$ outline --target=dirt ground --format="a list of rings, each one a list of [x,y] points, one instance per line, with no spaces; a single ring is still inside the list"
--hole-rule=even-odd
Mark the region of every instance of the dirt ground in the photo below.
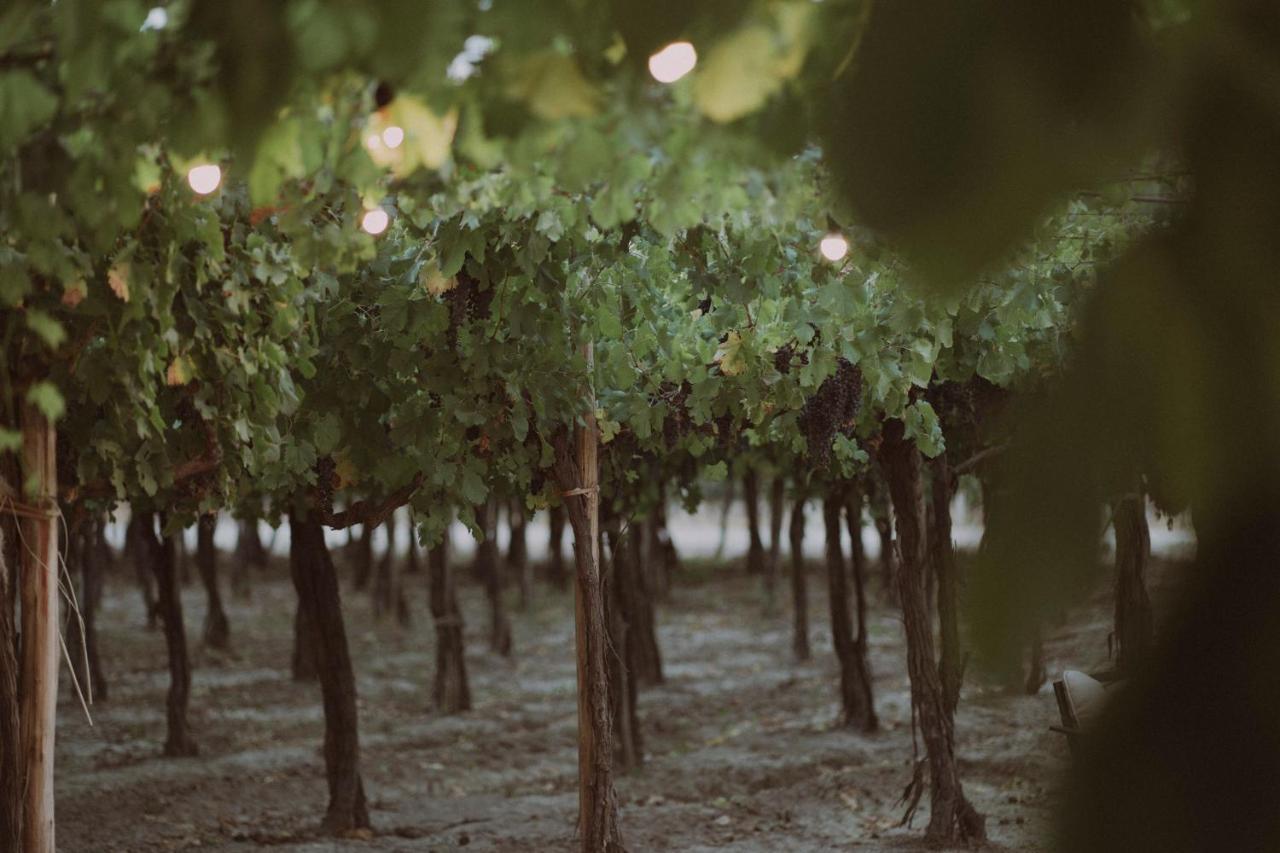
[[[366,595],[343,590],[358,680],[363,768],[375,830],[372,838],[333,840],[315,834],[326,803],[319,686],[289,680],[294,592],[280,568],[255,580],[251,601],[228,600],[234,651],[225,655],[201,648],[204,596],[195,582],[183,594],[195,665],[190,717],[201,756],[189,759],[164,759],[166,668],[162,634],[145,630],[141,600],[128,571],[110,580],[99,625],[111,699],[94,705],[92,728],[64,682],[57,747],[58,841],[63,851],[249,850],[272,845],[288,851],[559,851],[573,849],[577,799],[571,599],[540,585],[537,604],[528,614],[513,611],[516,657],[505,661],[486,650],[482,591],[463,585],[474,711],[445,717],[427,708],[433,636],[425,605],[425,577],[408,575],[415,620],[409,629],[375,621]],[[912,739],[901,620],[888,605],[874,608],[869,631],[881,733],[866,737],[837,727],[836,679],[822,574],[810,579],[813,663],[795,664],[790,653],[790,607],[763,615],[757,581],[725,571],[680,583],[659,609],[659,635],[667,682],[640,695],[647,764],[618,782],[624,839],[633,851],[921,850],[927,803],[909,827],[899,827],[899,797],[912,772]],[[966,793],[986,818],[994,848],[1046,850],[1057,781],[1068,762],[1066,745],[1048,726],[1057,720],[1052,694],[1024,696],[968,684],[958,718],[958,751]],[[1103,590],[1052,632],[1045,647],[1049,671],[1102,666],[1111,616]],[[1158,579],[1177,574],[1163,562],[1152,573]]]

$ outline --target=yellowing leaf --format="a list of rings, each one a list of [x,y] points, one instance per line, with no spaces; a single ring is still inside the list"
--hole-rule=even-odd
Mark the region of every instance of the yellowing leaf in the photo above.
[[[176,356],[169,365],[166,374],[166,384],[170,386],[179,386],[187,384],[191,380],[193,373],[193,364],[184,356]]]
[[[718,346],[714,360],[719,366],[721,373],[727,376],[739,375],[746,370],[746,363],[742,348],[742,342],[741,335],[735,331],[728,333],[725,340]]]
[[[111,267],[108,273],[108,282],[111,289],[119,299],[127,303],[130,298],[129,278],[131,265],[127,262],[118,262]]]
[[[571,58],[550,52],[526,59],[507,85],[508,97],[524,101],[535,116],[546,121],[572,117],[584,117],[593,115],[598,111],[601,95],[593,85],[583,77],[576,64]]]
[[[442,274],[437,264],[433,263],[424,264],[419,276],[419,281],[431,295],[438,296],[453,289],[457,284],[457,277],[447,277]]]
[[[420,99],[407,95],[400,95],[370,124],[366,133],[376,133],[379,141],[370,147],[370,154],[375,163],[391,168],[399,176],[407,175],[421,167],[438,170],[449,160],[458,122],[458,111],[453,107],[441,116]],[[383,131],[390,127],[398,127],[404,132],[403,140],[393,148],[387,145],[382,136]]]
[[[87,283],[82,279],[78,279],[72,282],[64,284],[64,290],[61,299],[62,304],[69,308],[74,309],[87,297]]]
[[[358,470],[352,461],[342,452],[334,453],[336,482],[335,488],[340,490],[356,484],[359,477]]]
[[[799,73],[809,50],[811,38],[811,3],[793,2],[775,5],[771,21],[749,23],[716,43],[700,65],[692,86],[694,101],[703,114],[714,121],[725,123],[733,121],[759,109],[786,81]]]

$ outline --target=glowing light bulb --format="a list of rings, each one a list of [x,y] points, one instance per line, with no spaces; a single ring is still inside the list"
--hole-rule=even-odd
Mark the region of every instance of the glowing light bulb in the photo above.
[[[649,57],[648,65],[651,75],[659,82],[667,84],[676,82],[693,70],[697,62],[697,54],[693,45],[685,40],[669,44]]]
[[[401,127],[392,125],[386,128],[382,131],[381,140],[387,148],[394,149],[401,145],[405,137],[405,132]]]
[[[389,224],[389,215],[383,208],[379,207],[367,211],[363,216],[361,222],[362,229],[367,233],[375,236],[384,232],[387,228]]]
[[[383,138],[377,133],[371,133],[367,136],[366,136],[364,141],[366,148],[372,152],[379,151],[383,146]]]
[[[215,164],[203,164],[190,169],[187,176],[188,183],[193,191],[201,195],[206,195],[216,190],[221,182],[221,171],[219,166]]]
[[[820,252],[825,259],[834,262],[842,260],[848,254],[849,246],[847,239],[839,233],[831,233],[822,238],[819,245]]]

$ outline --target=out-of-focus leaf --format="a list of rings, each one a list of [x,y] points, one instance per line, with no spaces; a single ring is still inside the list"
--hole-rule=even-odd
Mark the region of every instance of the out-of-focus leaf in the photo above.
[[[507,85],[507,96],[524,102],[534,116],[544,120],[592,116],[599,110],[601,98],[599,91],[585,78],[572,58],[551,51],[525,59],[513,73]]]
[[[0,152],[4,152],[21,141],[29,134],[48,122],[57,111],[58,99],[27,70],[0,72]]]

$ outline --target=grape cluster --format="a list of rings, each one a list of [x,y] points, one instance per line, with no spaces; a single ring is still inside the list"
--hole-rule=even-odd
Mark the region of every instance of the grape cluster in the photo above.
[[[741,432],[740,425],[732,414],[727,413],[717,417],[714,421],[715,434],[718,446],[725,452],[735,452],[741,450]]]
[[[838,432],[850,436],[861,404],[862,376],[860,369],[844,358],[840,358],[835,374],[824,381],[813,396],[806,401],[800,413],[799,424],[805,436],[809,456],[812,462],[819,467],[825,467],[829,464],[833,438]]]
[[[678,386],[673,383],[664,382],[660,387],[657,397],[667,405],[667,413],[663,423],[663,435],[665,446],[669,449],[673,449],[683,437],[692,430],[692,424],[687,407],[687,400],[692,389],[687,381]]]
[[[449,312],[449,322],[448,337],[451,348],[456,346],[458,329],[464,322],[488,319],[491,315],[491,307],[496,288],[492,286],[481,289],[479,280],[462,269],[457,276],[457,285],[444,293],[444,300]]]

